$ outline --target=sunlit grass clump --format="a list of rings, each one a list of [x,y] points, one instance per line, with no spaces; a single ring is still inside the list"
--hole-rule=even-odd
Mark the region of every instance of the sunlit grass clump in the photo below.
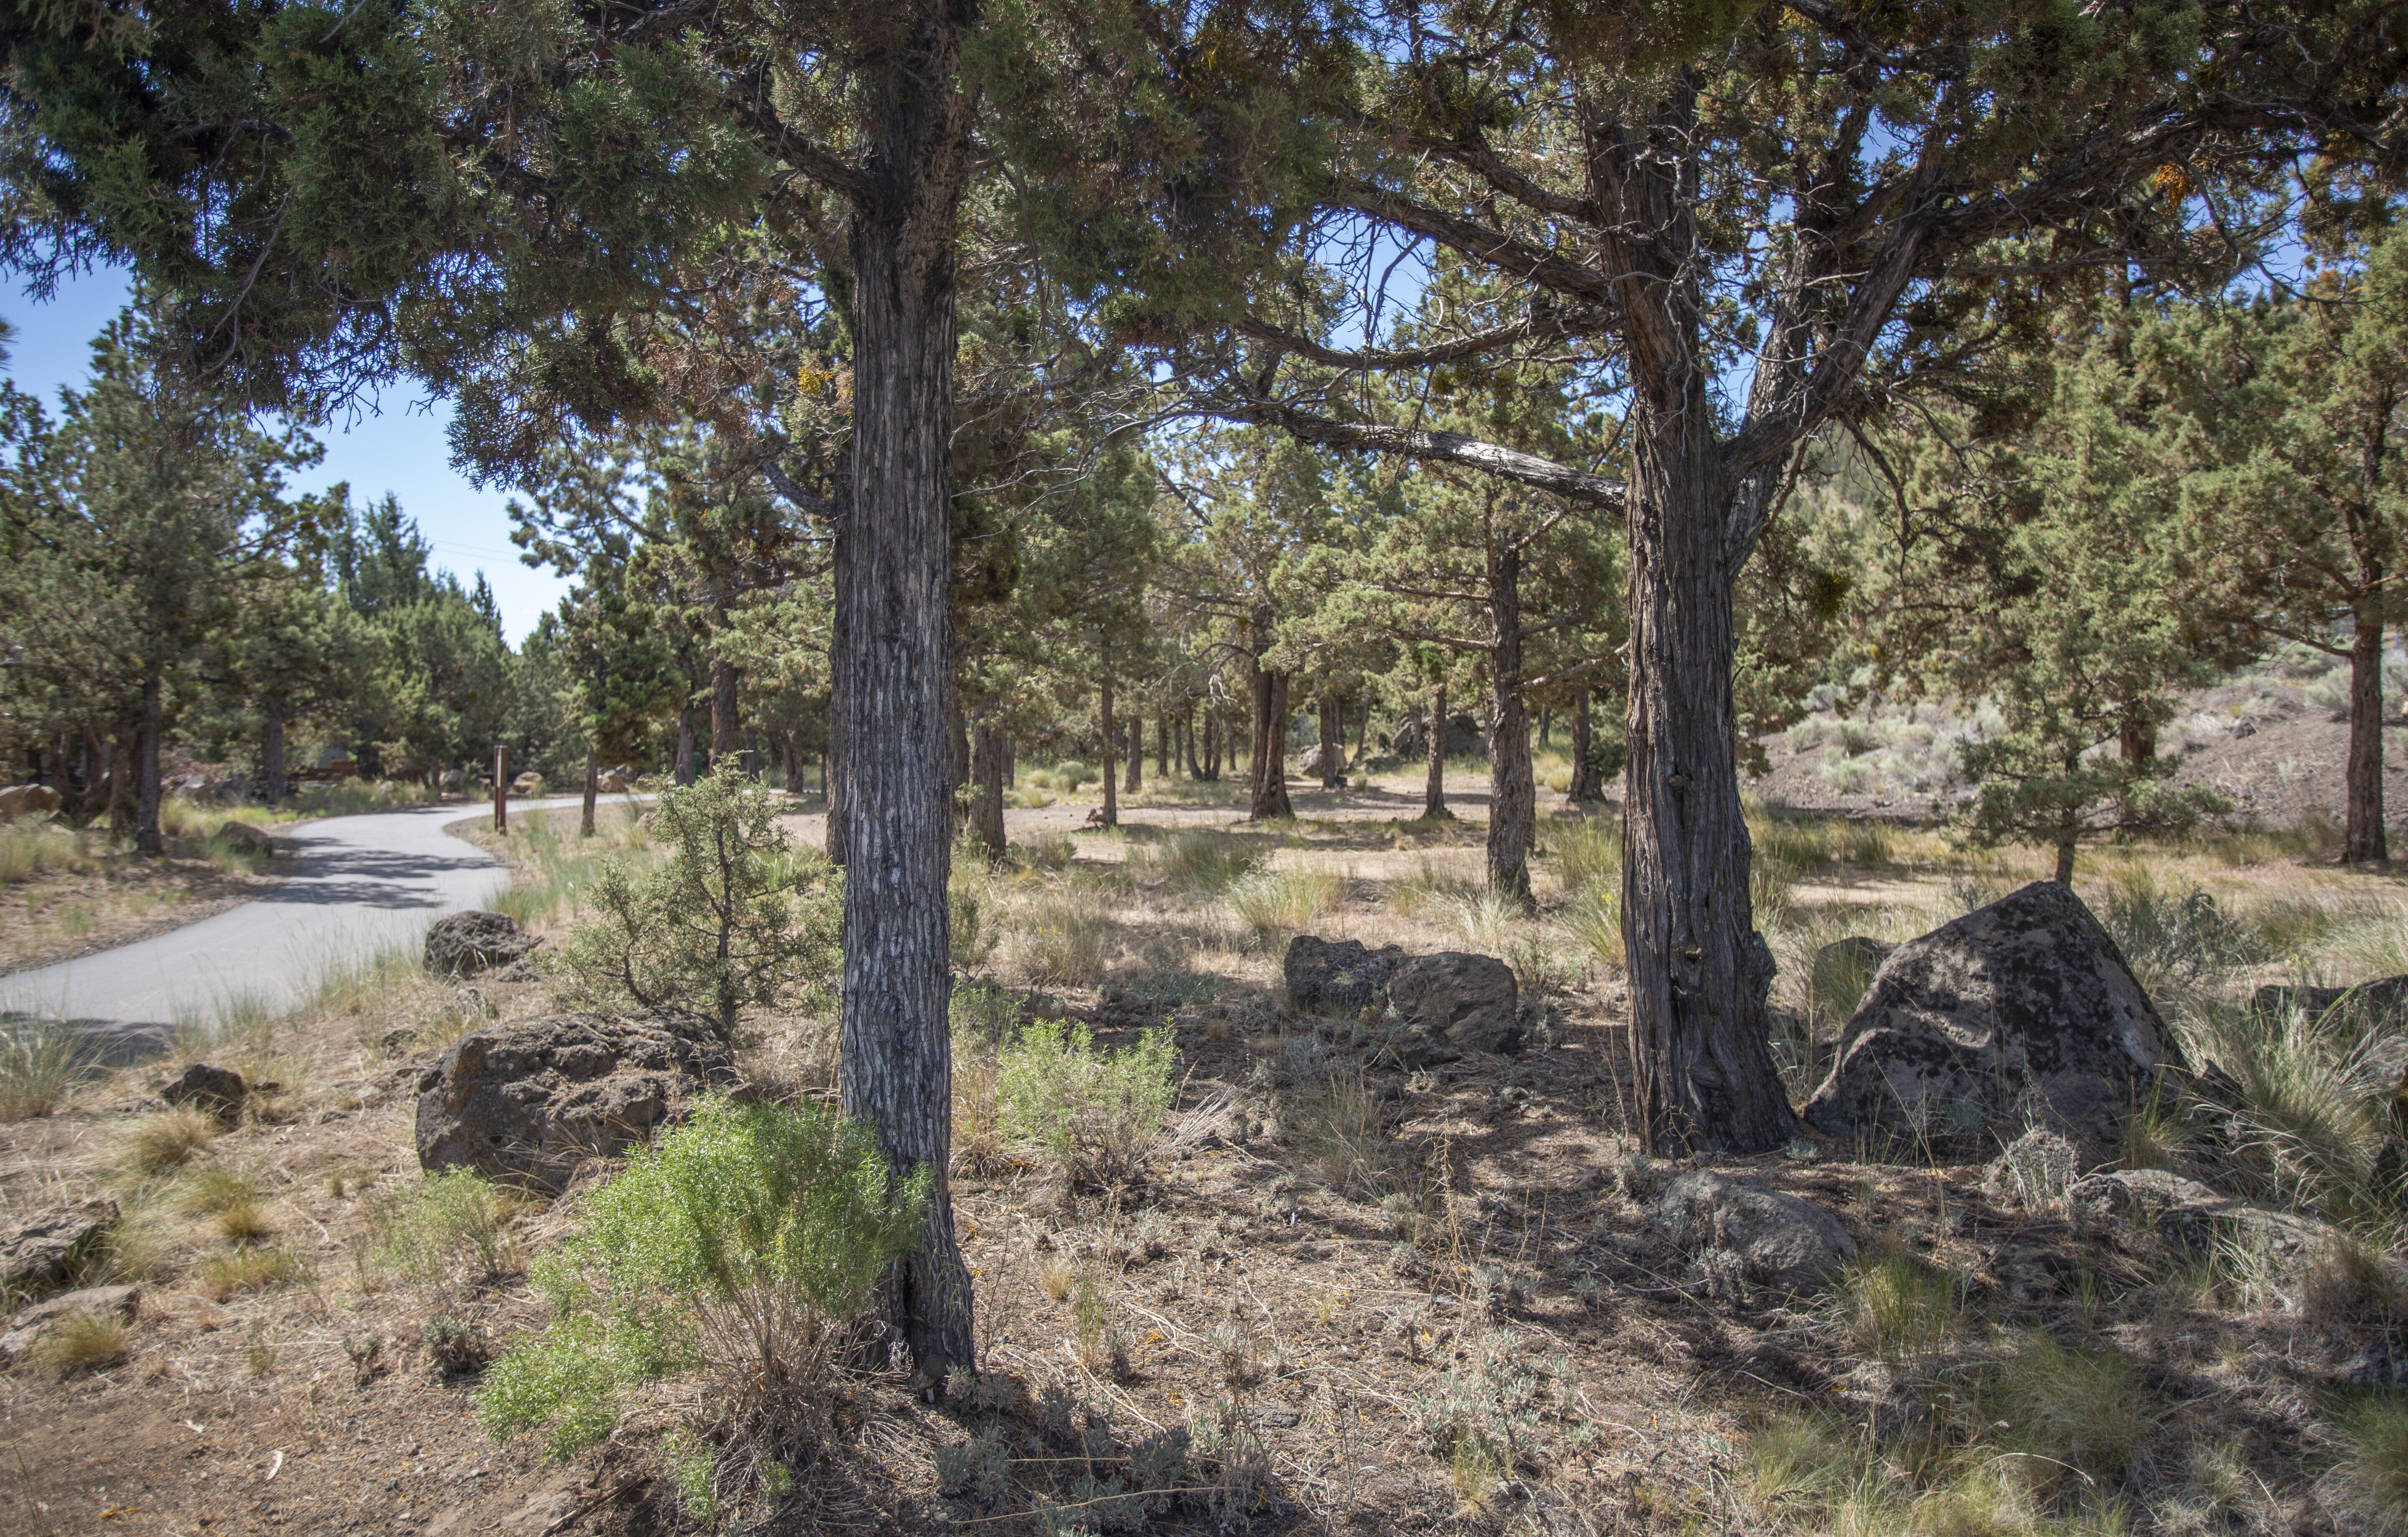
[[[1262,869],[1240,879],[1227,887],[1225,899],[1232,914],[1257,936],[1267,941],[1275,935],[1308,930],[1322,914],[1338,906],[1343,896],[1343,879],[1332,871],[1309,869]]]

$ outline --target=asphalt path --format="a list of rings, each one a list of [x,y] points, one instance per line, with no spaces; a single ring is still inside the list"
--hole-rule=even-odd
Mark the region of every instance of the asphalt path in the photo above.
[[[491,854],[442,829],[484,814],[475,804],[457,804],[327,818],[278,836],[294,845],[298,855],[295,872],[265,895],[212,917],[108,951],[0,978],[0,1014],[66,1020],[100,1038],[132,1042],[158,1038],[182,1022],[208,1020],[262,1005],[277,1013],[307,998],[330,969],[418,939],[434,920],[449,912],[482,907],[509,883],[507,869]],[[579,805],[580,797],[513,801],[512,813]]]

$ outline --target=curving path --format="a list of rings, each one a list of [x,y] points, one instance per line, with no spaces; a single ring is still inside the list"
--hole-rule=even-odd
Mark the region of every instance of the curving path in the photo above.
[[[280,1011],[308,997],[329,969],[417,939],[435,918],[482,905],[508,883],[506,868],[489,853],[442,829],[484,814],[475,804],[458,804],[324,819],[282,835],[299,853],[295,872],[265,896],[209,918],[119,948],[0,978],[0,1014],[64,1019],[99,1037],[126,1041],[159,1037],[180,1021],[222,1015],[237,1005]],[[514,802],[512,813],[580,804],[572,796]]]

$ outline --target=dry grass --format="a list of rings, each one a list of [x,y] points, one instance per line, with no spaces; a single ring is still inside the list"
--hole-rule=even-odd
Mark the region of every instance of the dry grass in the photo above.
[[[61,1021],[42,1019],[22,1019],[0,1025],[0,1121],[21,1120],[50,1114],[72,1087],[93,1069],[98,1055],[81,1034]]]
[[[30,1354],[36,1367],[57,1378],[85,1371],[93,1371],[123,1361],[127,1355],[130,1331],[125,1322],[110,1314],[81,1310],[64,1314],[50,1322]]]
[[[303,1282],[309,1274],[308,1264],[300,1256],[284,1247],[249,1246],[230,1254],[211,1256],[201,1263],[199,1277],[203,1290],[214,1300],[223,1302],[242,1294]]]
[[[1235,919],[1268,944],[1275,936],[1308,931],[1325,912],[1336,908],[1343,897],[1343,877],[1328,869],[1284,869],[1259,870],[1234,882],[1226,891],[1225,901]]]
[[[120,1139],[121,1156],[127,1169],[139,1175],[159,1175],[176,1171],[210,1148],[221,1133],[221,1126],[215,1116],[188,1106],[174,1108],[139,1118]]]
[[[1065,986],[1093,985],[1103,978],[1109,960],[1112,924],[1096,894],[1086,888],[1065,885],[1040,895],[1018,907],[1004,923],[1000,951],[1005,966],[1024,981],[1036,985]]]

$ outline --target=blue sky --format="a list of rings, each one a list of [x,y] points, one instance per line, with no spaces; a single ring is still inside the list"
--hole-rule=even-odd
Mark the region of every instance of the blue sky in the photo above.
[[[452,415],[447,403],[429,404],[423,391],[390,387],[377,402],[381,414],[364,414],[345,430],[339,423],[317,434],[327,451],[321,466],[295,478],[294,490],[319,489],[343,480],[351,484],[355,504],[393,492],[435,548],[435,560],[471,582],[475,571],[483,570],[498,600],[507,634],[514,643],[565,594],[567,584],[549,572],[527,568],[509,542],[508,493],[500,487],[479,490],[452,467],[446,432]],[[37,304],[20,289],[0,289],[0,311],[19,331],[5,375],[54,408],[58,386],[81,383],[88,372],[89,341],[126,301],[126,282],[117,271],[101,271],[62,285],[51,301]]]

